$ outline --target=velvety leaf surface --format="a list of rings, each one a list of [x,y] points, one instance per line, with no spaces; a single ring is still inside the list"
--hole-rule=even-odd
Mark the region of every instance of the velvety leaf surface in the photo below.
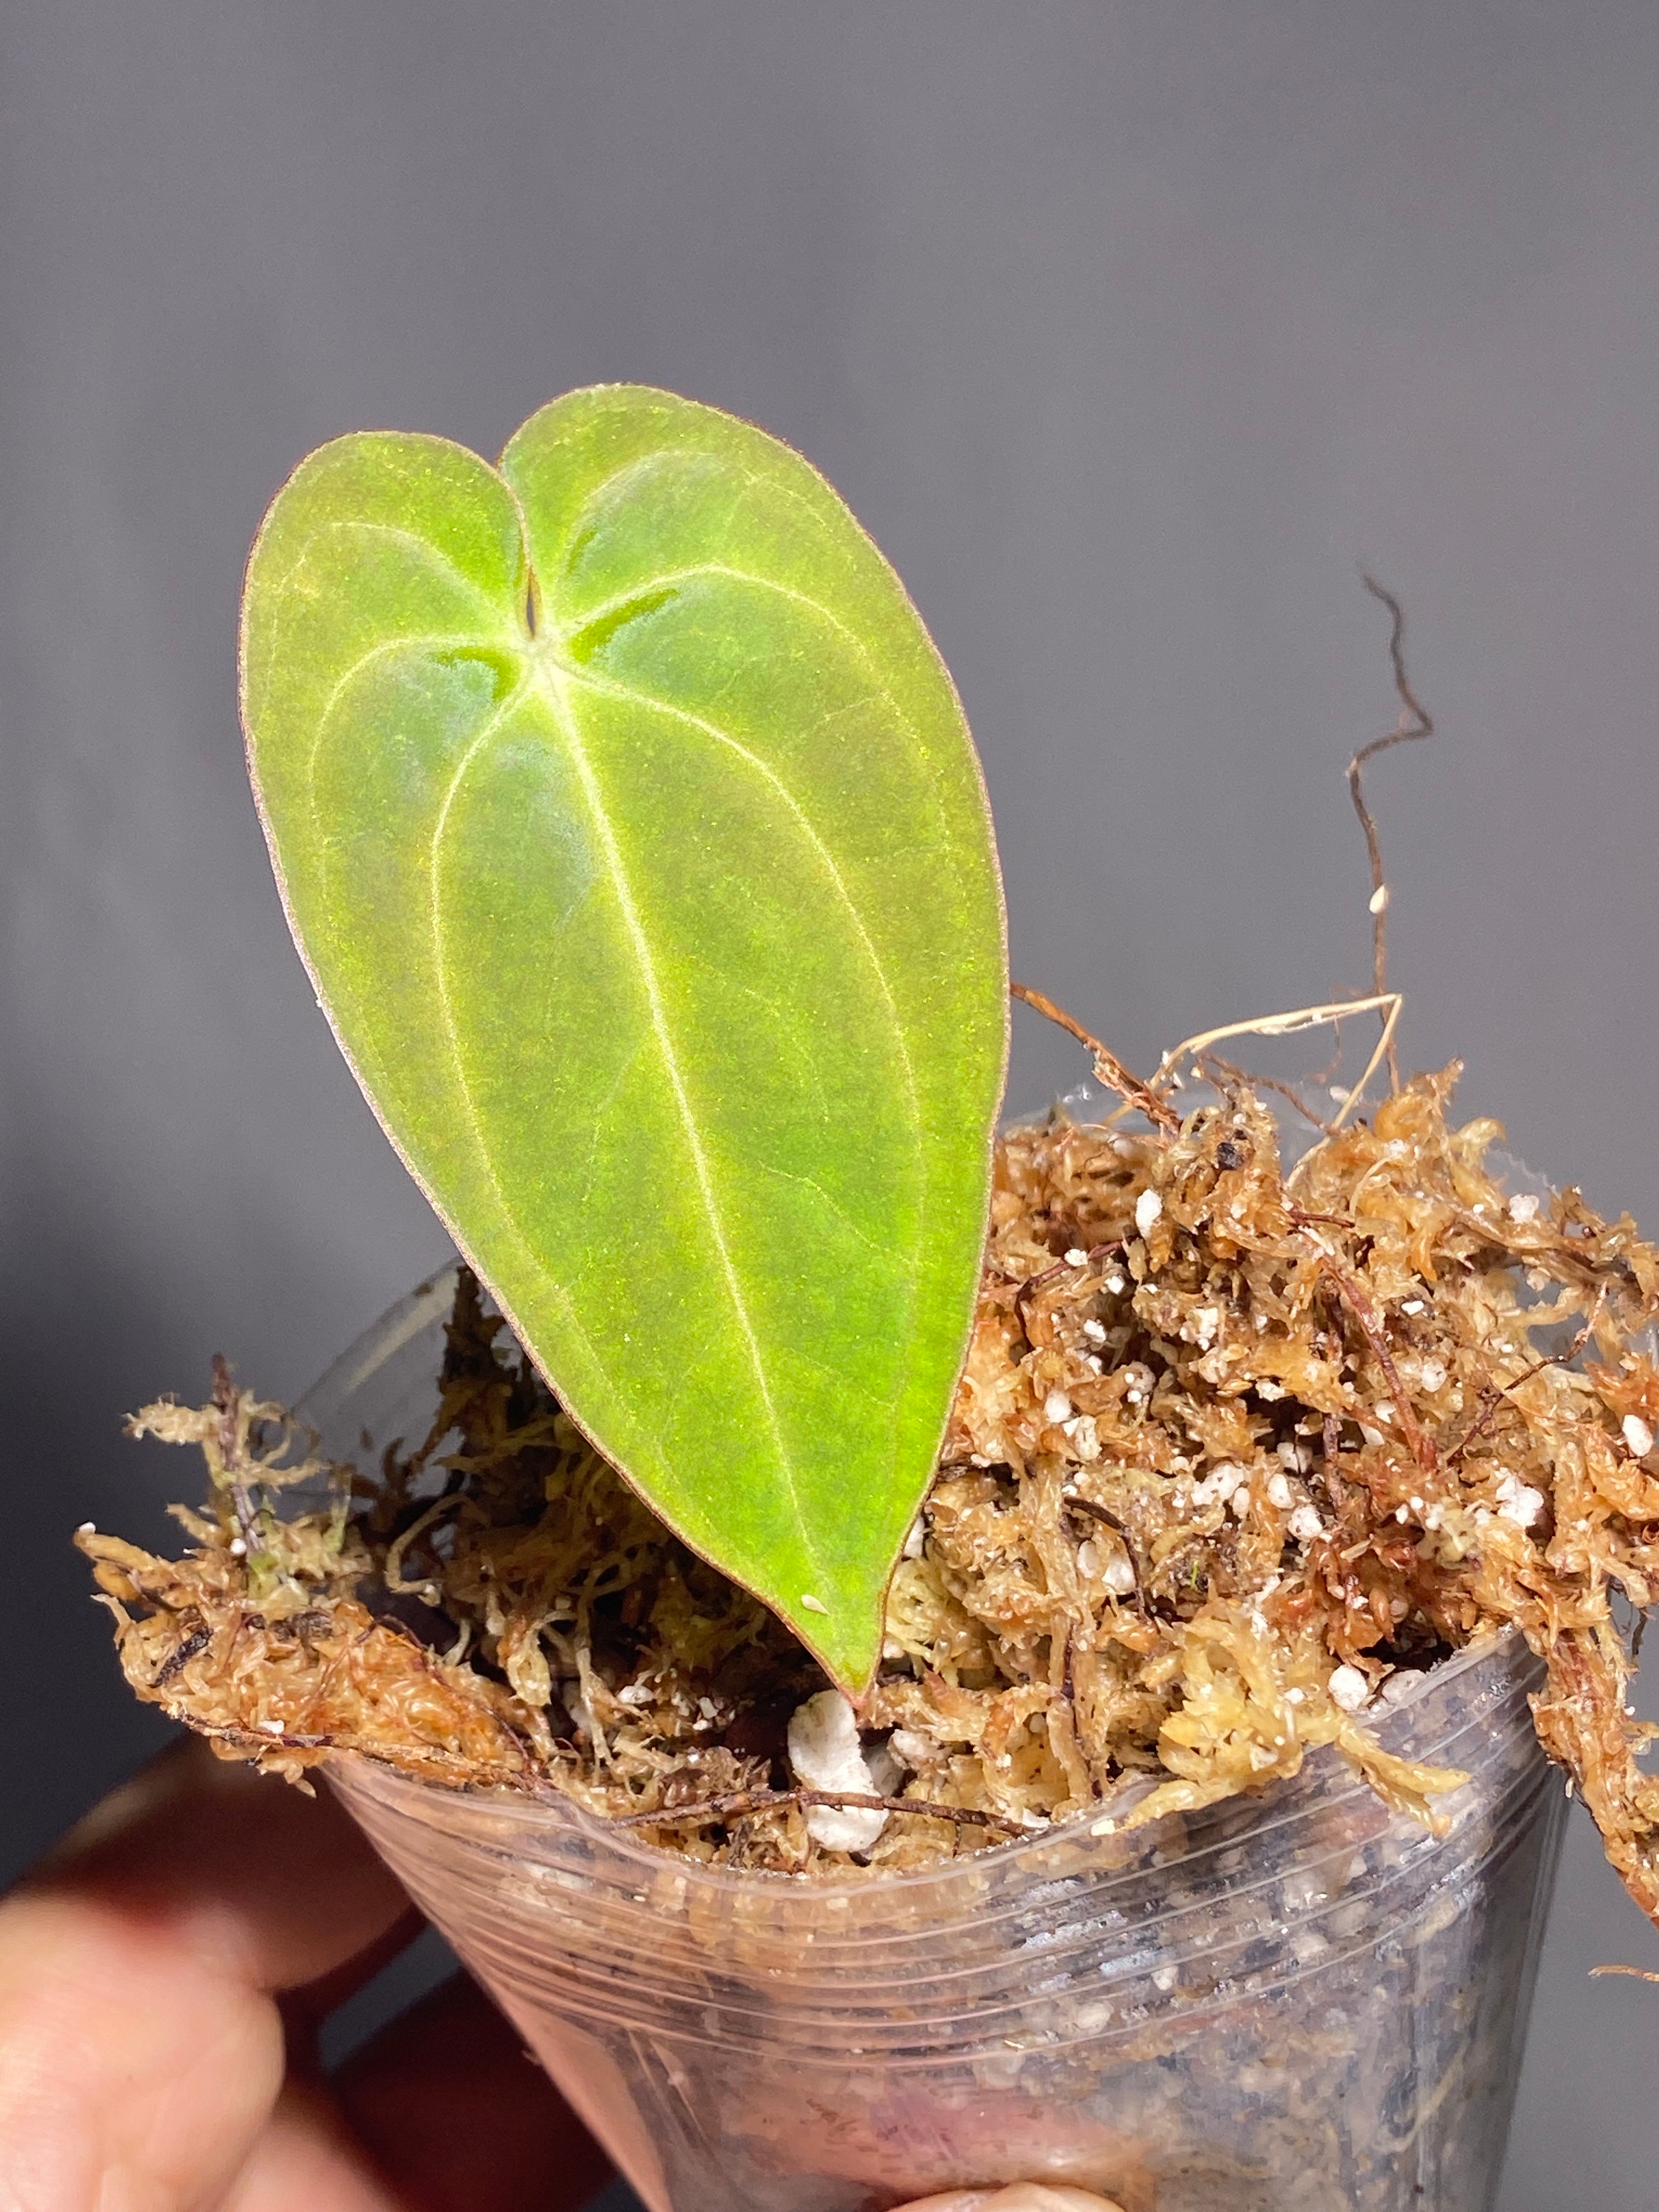
[[[836,495],[799,456],[750,425],[658,391],[605,386],[572,394],[532,417],[495,468],[446,441],[380,432],[342,438],[305,461],[273,505],[253,554],[244,608],[243,686],[252,771],[292,925],[340,1040],[390,1134],[576,1419],[690,1543],[775,1607],[846,1684],[868,1677],[885,1581],[931,1472],[966,1339],[985,1228],[989,1146],[1005,1065],[1007,999],[1000,883],[978,766],[950,680],[896,577]]]

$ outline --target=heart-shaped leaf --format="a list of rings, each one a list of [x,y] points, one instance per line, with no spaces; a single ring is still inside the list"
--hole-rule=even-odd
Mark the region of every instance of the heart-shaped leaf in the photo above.
[[[1006,1053],[1006,979],[1000,881],[979,767],[950,680],[896,578],[833,491],[798,455],[750,425],[665,393],[624,386],[574,392],[531,418],[495,469],[460,447],[422,435],[354,434],[311,455],[275,501],[252,556],[244,606],[243,691],[252,776],[292,926],[341,1043],[392,1138],[574,1418],[669,1524],[783,1616],[844,1685],[860,1686],[874,1665],[884,1584],[930,1476],[968,1334],[985,1229],[990,1142]]]

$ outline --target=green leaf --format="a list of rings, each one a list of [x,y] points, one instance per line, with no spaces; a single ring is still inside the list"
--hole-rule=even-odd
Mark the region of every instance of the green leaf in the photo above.
[[[244,605],[243,689],[252,774],[292,927],[344,1051],[396,1146],[574,1418],[667,1522],[777,1611],[848,1687],[873,1669],[884,1586],[933,1466],[972,1317],[1006,1044],[1006,976],[1000,880],[980,771],[951,681],[896,576],[830,488],[795,453],[749,424],[663,392],[621,386],[574,392],[530,419],[495,468],[447,441],[390,433],[346,436],[309,457],[276,499],[252,553]]]

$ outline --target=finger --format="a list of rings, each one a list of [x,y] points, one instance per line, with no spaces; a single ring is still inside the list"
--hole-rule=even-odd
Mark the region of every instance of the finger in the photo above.
[[[89,1899],[26,1891],[0,1905],[0,2205],[7,2212],[99,2212],[118,2206],[167,2212],[212,2202],[241,2163],[281,2085],[284,2055],[281,2022],[273,2000],[219,1971],[170,1936]]]
[[[215,2212],[412,2212],[407,2199],[393,2193],[347,2136],[331,2099],[318,2086],[289,2082],[237,2177],[216,2207]]]
[[[174,1939],[250,1987],[279,1991],[316,1981],[377,1943],[410,1909],[406,1896],[331,1792],[307,1796],[279,1778],[219,1759],[201,1740],[186,1736],[99,1804],[25,1880],[29,1891],[91,1898]]]
[[[412,1904],[381,1936],[329,1972],[283,1995],[278,2004],[287,2034],[289,2070],[319,2070],[319,2033],[330,2016],[409,1947],[428,1924]]]
[[[131,2204],[155,2212],[211,2202],[243,2165],[282,2083],[284,2039],[271,1990],[307,1984],[368,1953],[407,1911],[407,1902],[337,1806],[216,1761],[202,1745],[177,1745],[100,1807],[0,1906],[0,2212],[84,2212]]]
[[[514,2205],[540,2212],[577,2212],[611,2177],[611,2163],[524,2047],[523,2039],[473,1984],[459,1977],[445,1984],[377,2036],[343,2069],[334,2083],[343,2113],[411,2212],[480,2212],[480,2208]]]

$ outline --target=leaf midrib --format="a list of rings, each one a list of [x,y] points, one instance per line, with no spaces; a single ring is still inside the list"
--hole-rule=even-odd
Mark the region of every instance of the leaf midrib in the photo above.
[[[759,1342],[727,1241],[719,1201],[671,1030],[655,964],[602,789],[586,747],[568,696],[568,677],[551,651],[533,651],[526,682],[541,695],[561,729],[611,876],[613,890],[645,992],[653,1032],[674,1101],[732,1305],[751,1364],[757,1387],[771,1431],[799,1542],[816,1579],[823,1564],[811,1540],[797,1482],[795,1466],[778,1416]]]
[[[496,1170],[472,1095],[445,970],[436,872],[445,826],[453,799],[483,749],[532,691],[541,696],[562,734],[602,847],[726,1287],[770,1431],[802,1551],[817,1579],[825,1565],[811,1541],[792,1455],[782,1430],[762,1349],[726,1232],[720,1202],[672,1036],[654,961],[598,775],[586,750],[569,695],[572,684],[681,720],[739,757],[785,806],[813,850],[858,937],[887,1012],[905,1087],[906,1123],[919,1148],[923,1133],[921,1100],[908,1037],[884,963],[837,863],[802,806],[775,770],[726,729],[678,703],[566,661],[559,649],[596,622],[644,594],[704,576],[721,576],[788,599],[820,617],[870,663],[869,648],[830,607],[791,586],[731,564],[710,561],[665,570],[592,606],[537,641],[511,629],[414,633],[381,641],[353,660],[334,682],[319,715],[314,745],[319,745],[339,701],[355,678],[376,659],[412,651],[510,650],[524,672],[468,741],[434,819],[430,853],[432,929],[441,1011],[466,1112],[492,1192],[521,1249],[534,1261]],[[923,1174],[916,1255],[907,1271],[906,1337],[898,1369],[908,1382],[914,1358],[920,1249],[925,1245],[929,1188]],[[429,543],[425,549],[479,598],[478,587]],[[910,719],[879,681],[876,692],[908,726]]]
[[[688,708],[637,687],[597,678],[586,667],[564,672],[563,681],[578,683],[600,694],[628,701],[683,720],[737,754],[785,805],[824,869],[866,953],[886,1010],[904,1080],[907,1130],[924,1165],[921,1176],[917,1237],[907,1272],[909,1297],[906,1299],[904,1337],[896,1369],[907,1394],[911,1382],[919,1319],[917,1291],[933,1194],[925,1167],[924,1128],[920,1091],[906,1029],[883,961],[839,866],[802,805],[774,769],[726,729]]]

